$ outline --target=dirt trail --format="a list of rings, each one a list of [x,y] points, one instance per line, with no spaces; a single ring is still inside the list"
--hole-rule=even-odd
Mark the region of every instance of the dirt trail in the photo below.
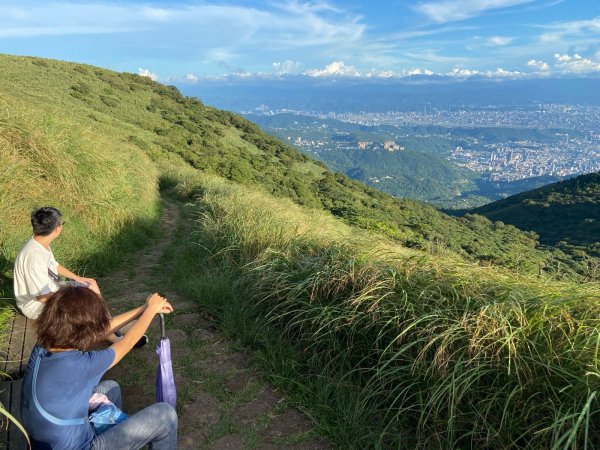
[[[132,258],[130,263],[99,281],[113,313],[118,313],[141,304],[150,292],[158,291],[170,300],[175,310],[167,319],[167,334],[171,342],[174,372],[178,391],[179,449],[253,449],[322,450],[335,448],[314,433],[311,421],[296,408],[289,406],[283,394],[262,381],[259,373],[251,365],[252,355],[234,348],[232,342],[220,335],[215,322],[201,312],[193,300],[182,298],[168,288],[169,271],[165,264],[161,264],[162,255],[173,243],[173,232],[180,218],[179,206],[163,200],[161,222],[163,235]],[[121,363],[106,374],[105,379],[116,379],[122,386],[124,410],[131,414],[154,402],[154,382],[157,363],[155,349],[159,339],[159,328],[156,322],[149,331],[150,344],[142,349],[134,349]]]

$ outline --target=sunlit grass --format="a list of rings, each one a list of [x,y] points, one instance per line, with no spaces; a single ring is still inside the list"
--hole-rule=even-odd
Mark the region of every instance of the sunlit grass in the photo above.
[[[196,181],[202,194],[196,232],[189,243],[210,259],[195,263],[199,281],[210,277],[211,270],[237,279],[234,293],[210,299],[210,290],[203,290],[202,302],[223,318],[225,327],[268,355],[265,363],[293,390],[298,390],[342,448],[593,448],[599,440],[597,391],[600,387],[600,290],[597,284],[542,283],[536,278],[516,275],[508,271],[465,263],[444,253],[427,254],[399,247],[382,237],[353,229],[326,215],[206,176]],[[187,286],[194,291],[193,279]],[[284,350],[291,344],[296,351]]]
[[[118,143],[98,127],[93,127],[84,119],[77,120],[47,106],[33,113],[27,111],[27,105],[18,101],[5,99],[0,106],[0,199],[2,206],[0,213],[0,265],[6,281],[10,276],[12,262],[21,245],[31,235],[30,212],[37,207],[51,205],[60,208],[66,223],[63,233],[54,246],[54,251],[59,261],[81,272],[97,272],[113,266],[117,258],[144,240],[158,214],[158,172],[152,162],[138,149],[127,143]],[[127,227],[137,229],[126,238]]]
[[[68,225],[54,249],[59,260],[77,270],[102,271],[118,264],[122,255],[141,245],[157,219],[158,187],[193,206],[197,217],[191,234],[178,230],[177,257],[173,257],[173,289],[183,291],[221,321],[242,343],[255,348],[274,382],[286,388],[341,448],[483,448],[590,449],[600,442],[598,412],[600,326],[598,317],[600,292],[597,284],[576,285],[517,275],[507,270],[469,264],[452,252],[432,227],[428,253],[400,247],[387,238],[345,225],[324,212],[303,208],[288,200],[274,198],[257,188],[232,184],[212,175],[200,173],[184,163],[182,157],[202,159],[206,156],[173,147],[169,139],[184,139],[196,121],[212,140],[230,119],[197,105],[192,119],[175,106],[188,101],[149,81],[85,66],[28,58],[3,57],[3,85],[0,89],[0,261],[2,294],[8,294],[12,259],[30,232],[29,213],[33,207],[52,204],[63,211]],[[408,214],[398,222],[357,215],[357,224],[407,242],[434,210],[418,209],[420,216]],[[453,221],[443,222],[456,233],[490,230],[486,222],[471,216],[474,228],[461,228]],[[333,189],[327,201],[342,203],[344,192],[331,178],[321,189]],[[355,200],[374,205],[378,197],[364,194]],[[238,142],[237,136],[225,133],[221,137],[228,146]],[[516,253],[533,248],[515,245]],[[210,124],[211,113],[222,125]],[[307,166],[300,166],[302,172],[315,173]],[[274,184],[264,186],[280,193]]]

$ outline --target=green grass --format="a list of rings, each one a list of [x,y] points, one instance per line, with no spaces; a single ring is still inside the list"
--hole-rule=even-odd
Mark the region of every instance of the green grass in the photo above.
[[[7,339],[11,324],[15,314],[15,310],[10,307],[2,307],[0,310],[0,342],[5,343]]]
[[[158,188],[186,203],[185,210],[196,215],[193,225],[180,224],[176,246],[169,256],[174,269],[173,288],[195,299],[244,345],[254,348],[273,382],[284,388],[341,448],[481,448],[588,449],[599,443],[599,285],[552,281],[542,274],[558,264],[576,264],[561,254],[538,249],[534,236],[475,215],[454,220],[427,206],[408,201],[401,202],[327,171],[314,179],[293,167],[310,161],[233,114],[217,111],[166,87],[134,75],[47,60],[1,56],[0,63],[2,107],[0,111],[0,201],[0,260],[2,297],[9,296],[12,259],[29,233],[29,210],[50,203],[63,210],[68,225],[54,248],[58,259],[66,265],[93,276],[117,266],[153,232],[158,214]],[[218,143],[236,141],[235,131],[246,144],[226,150]],[[564,278],[575,277],[576,267],[571,265]],[[227,182],[211,172],[240,183]]]
[[[574,449],[593,448],[600,439],[597,392],[600,387],[600,321],[598,317],[600,290],[597,284],[541,283],[535,278],[465,263],[450,254],[439,256],[402,248],[377,235],[362,233],[322,214],[205,176],[196,179],[203,196],[198,201],[197,232],[190,234],[175,269],[177,284],[221,320],[223,328],[257,351],[273,382],[291,394],[341,448],[498,448]]]
[[[96,275],[114,266],[119,257],[144,242],[145,235],[152,234],[158,212],[157,170],[147,156],[129,144],[116,145],[102,130],[93,130],[83,124],[50,109],[30,114],[20,102],[10,102],[10,113],[0,114],[0,166],[5,173],[0,182],[0,197],[3,206],[0,215],[3,225],[0,231],[0,266],[2,273],[3,296],[7,296],[13,260],[21,245],[32,234],[28,216],[33,208],[48,205],[56,206],[62,211],[66,225],[60,238],[53,247],[57,260],[81,273]]]

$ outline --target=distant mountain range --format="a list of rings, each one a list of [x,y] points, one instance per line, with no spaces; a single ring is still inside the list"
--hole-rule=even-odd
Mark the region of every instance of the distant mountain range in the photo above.
[[[548,78],[526,79],[489,79],[472,77],[465,79],[436,76],[420,76],[384,79],[372,78],[322,78],[287,75],[278,78],[236,77],[200,81],[196,84],[176,84],[184,94],[202,98],[207,104],[233,111],[243,111],[265,104],[274,109],[316,110],[337,112],[422,110],[426,106],[446,108],[450,105],[474,106],[499,105],[511,106],[530,104],[535,102],[550,103],[564,103],[588,105],[600,105],[600,78]]]

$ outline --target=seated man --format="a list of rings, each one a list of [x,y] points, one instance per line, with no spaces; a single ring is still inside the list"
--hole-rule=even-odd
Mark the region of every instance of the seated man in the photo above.
[[[17,256],[14,266],[14,291],[17,305],[24,315],[31,319],[37,319],[41,313],[48,298],[60,288],[59,277],[62,276],[70,279],[72,284],[88,287],[100,296],[98,285],[94,279],[78,276],[57,262],[53,255],[50,245],[61,233],[63,228],[62,216],[59,210],[53,207],[43,207],[33,211],[31,215],[31,222],[33,230],[33,237],[26,242]],[[144,335],[135,347],[143,346],[148,340]],[[110,341],[114,342],[120,338],[120,334],[107,336]]]
[[[26,242],[17,256],[14,267],[14,289],[17,305],[24,315],[31,319],[36,319],[43,309],[44,304],[51,295],[60,288],[58,277],[63,276],[88,287],[100,295],[98,285],[94,279],[78,276],[57,262],[49,245],[61,234],[63,227],[62,217],[59,210],[53,207],[42,207],[32,212],[31,217],[33,232],[33,237]]]

